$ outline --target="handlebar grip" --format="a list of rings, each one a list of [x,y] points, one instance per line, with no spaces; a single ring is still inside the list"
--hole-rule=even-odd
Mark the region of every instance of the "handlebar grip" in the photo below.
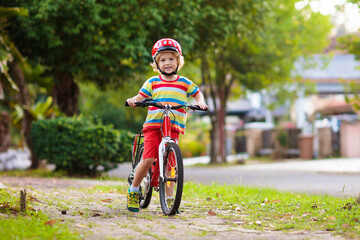
[[[135,102],[136,107],[142,107],[143,108],[147,106],[142,102]]]
[[[135,102],[136,107],[145,107],[146,105],[142,102]],[[130,106],[126,100],[125,105],[127,107],[129,107]]]
[[[188,107],[191,107],[189,108],[193,110],[204,111],[208,111],[208,108],[204,109],[202,109],[197,105],[192,105]]]

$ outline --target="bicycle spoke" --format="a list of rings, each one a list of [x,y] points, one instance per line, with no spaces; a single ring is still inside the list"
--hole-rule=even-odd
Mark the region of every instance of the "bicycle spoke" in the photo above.
[[[173,143],[169,143],[167,147],[166,155],[164,161],[164,180],[160,184],[160,195],[161,205],[163,210],[166,215],[172,215],[176,213],[179,207],[182,195],[183,181],[183,173],[182,158],[180,150],[177,144]]]

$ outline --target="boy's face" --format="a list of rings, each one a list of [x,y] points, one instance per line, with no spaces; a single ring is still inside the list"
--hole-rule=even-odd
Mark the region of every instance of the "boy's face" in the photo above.
[[[178,61],[175,55],[175,53],[171,52],[161,52],[158,61],[158,65],[160,69],[160,70],[166,73],[171,73],[175,71],[178,65]]]

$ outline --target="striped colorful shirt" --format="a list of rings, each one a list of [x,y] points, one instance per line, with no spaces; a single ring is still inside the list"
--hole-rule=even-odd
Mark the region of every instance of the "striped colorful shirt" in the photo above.
[[[147,80],[142,87],[139,92],[143,97],[147,98],[151,98],[158,101],[163,105],[168,104],[175,106],[179,105],[186,104],[189,97],[195,97],[199,92],[199,88],[191,81],[185,77],[179,76],[176,80],[172,81],[167,81],[162,79],[161,76],[156,76]],[[162,119],[163,110],[150,106],[148,109],[147,117],[143,126],[144,130],[147,129],[159,129]],[[171,113],[172,130],[178,131],[183,134],[185,133],[186,117],[186,111],[183,109],[176,110],[172,110],[175,116],[175,120]]]

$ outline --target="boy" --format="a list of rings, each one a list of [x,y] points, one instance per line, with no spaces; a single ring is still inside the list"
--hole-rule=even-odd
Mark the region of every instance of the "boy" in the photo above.
[[[155,71],[159,72],[160,76],[152,77],[146,81],[140,90],[138,95],[128,99],[127,102],[131,107],[135,107],[135,102],[140,102],[144,99],[150,97],[160,102],[164,105],[169,104],[173,106],[185,104],[190,96],[195,98],[199,107],[203,109],[207,108],[202,94],[197,86],[191,81],[181,76],[177,75],[177,71],[183,66],[184,62],[180,44],[172,38],[165,38],[157,41],[154,45],[152,51],[153,62],[151,65]],[[148,170],[158,154],[158,147],[161,141],[160,122],[162,112],[154,107],[149,107],[147,117],[143,126],[144,138],[144,149],[143,158],[136,169],[134,180],[127,193],[127,207],[129,211],[139,212],[139,187],[142,180],[146,175]],[[180,133],[185,134],[186,112],[184,109],[173,110],[177,121],[172,126],[171,138],[178,139]]]

